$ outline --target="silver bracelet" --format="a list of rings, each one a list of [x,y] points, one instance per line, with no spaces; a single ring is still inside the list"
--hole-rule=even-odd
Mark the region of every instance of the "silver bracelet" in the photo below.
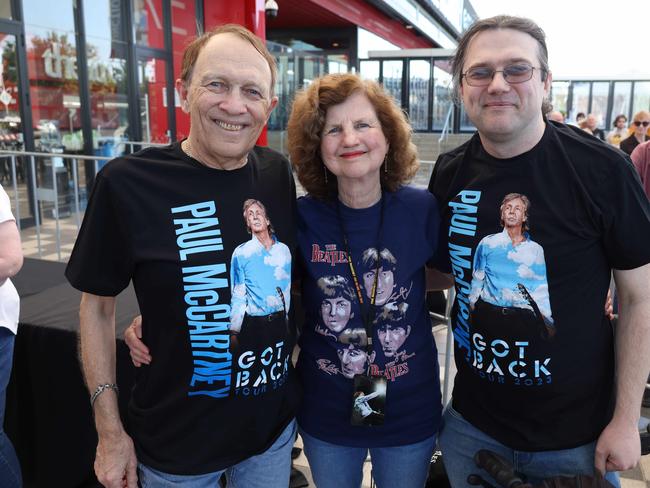
[[[115,391],[119,395],[119,389],[116,383],[107,383],[98,386],[92,395],[90,399],[91,409],[93,408],[94,403],[99,396],[105,391],[110,389]]]

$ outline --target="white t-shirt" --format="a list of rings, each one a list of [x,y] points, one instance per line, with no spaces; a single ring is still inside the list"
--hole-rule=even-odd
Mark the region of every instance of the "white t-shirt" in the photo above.
[[[16,335],[19,316],[19,296],[11,280],[7,279],[0,287],[0,327],[6,327]],[[0,223],[11,220],[16,221],[11,210],[10,201],[8,195],[0,184]]]

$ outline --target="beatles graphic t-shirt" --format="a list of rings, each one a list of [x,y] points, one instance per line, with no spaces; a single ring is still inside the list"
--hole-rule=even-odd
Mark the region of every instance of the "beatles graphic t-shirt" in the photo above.
[[[478,428],[511,448],[527,451],[550,450],[572,448],[595,440],[611,417],[614,398],[614,354],[612,326],[603,311],[612,268],[623,270],[638,267],[650,262],[650,206],[629,159],[616,150],[577,129],[566,126],[547,124],[543,137],[532,150],[510,159],[495,159],[485,152],[477,135],[461,147],[439,157],[429,187],[440,203],[444,229],[438,266],[454,274],[457,293],[451,316],[458,373],[454,383],[453,406],[462,416]]]
[[[248,330],[245,315],[265,315],[258,305],[263,302],[270,313],[284,309],[276,288],[287,294],[291,272],[291,254],[287,251],[295,247],[294,226],[295,188],[287,160],[266,148],[255,148],[244,167],[228,172],[207,167],[183,153],[178,143],[113,160],[99,173],[66,274],[72,285],[83,291],[102,296],[117,296],[132,280],[143,317],[143,340],[151,350],[153,362],[138,369],[128,413],[127,432],[133,437],[139,461],[161,471],[180,474],[199,474],[221,470],[268,448],[294,416],[299,396],[290,359],[294,343],[285,320],[268,321],[254,331]],[[255,223],[243,214],[251,200],[260,219],[269,221],[259,232],[268,231],[275,246],[268,250],[246,229]],[[230,342],[231,316],[234,307],[238,313],[239,344]],[[236,273],[230,268],[235,261]]]
[[[441,407],[437,354],[425,300],[425,265],[436,251],[440,219],[435,199],[425,191],[406,187],[394,192],[384,192],[382,202],[365,209],[353,209],[331,200],[323,201],[304,196],[298,200],[299,225],[298,230],[300,266],[302,270],[302,297],[306,316],[297,368],[303,381],[304,396],[298,419],[301,428],[314,437],[339,445],[369,447],[403,445],[417,442],[435,434],[439,426]],[[351,426],[355,375],[366,374],[385,378],[387,383],[383,425]],[[366,350],[367,336],[362,315],[371,306],[372,349]],[[357,276],[360,293],[364,302],[361,306],[348,262],[351,258]],[[368,305],[376,282],[375,306]],[[348,238],[349,249],[344,245],[342,223]],[[357,403],[372,398],[357,397]]]

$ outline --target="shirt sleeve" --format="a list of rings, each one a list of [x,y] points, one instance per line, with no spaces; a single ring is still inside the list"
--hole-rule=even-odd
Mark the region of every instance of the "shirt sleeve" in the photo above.
[[[448,249],[448,238],[447,233],[448,227],[444,222],[443,207],[442,209],[443,202],[441,195],[436,192],[436,179],[438,175],[438,160],[434,166],[428,187],[429,191],[433,194],[436,202],[435,207],[438,217],[437,241],[435,250],[431,260],[426,264],[430,267],[432,267],[444,273],[451,273],[451,264]]]
[[[628,158],[612,162],[608,186],[601,189],[603,199],[601,205],[603,224],[603,244],[608,261],[612,268],[623,270],[637,268],[650,262],[650,207],[650,203],[642,187],[638,174]]]
[[[115,296],[128,286],[133,273],[133,259],[129,235],[126,229],[126,212],[120,212],[118,203],[110,182],[100,173],[97,177],[85,214],[81,228],[73,249],[65,274],[72,286],[82,291],[102,296]]]
[[[631,154],[630,157],[639,176],[643,184],[645,184],[644,178],[645,176],[645,167],[648,163],[647,158],[643,156],[650,153],[650,149],[646,143],[637,146]]]
[[[429,247],[428,249],[430,256],[426,266],[432,267],[436,267],[436,260],[440,245],[441,220],[436,199],[433,197],[429,202],[428,209],[426,227],[427,225],[426,234],[427,243]]]
[[[480,296],[484,286],[485,276],[485,259],[486,261],[485,253],[486,245],[481,241],[477,247],[474,260],[471,285],[469,297],[470,306],[474,306]]]
[[[247,306],[247,297],[245,279],[245,274],[243,264],[239,258],[237,248],[233,253],[231,264],[231,287],[232,285],[231,302],[230,331],[240,333]]]
[[[8,195],[0,184],[0,223],[11,220],[15,220],[11,210],[11,206],[10,199]]]

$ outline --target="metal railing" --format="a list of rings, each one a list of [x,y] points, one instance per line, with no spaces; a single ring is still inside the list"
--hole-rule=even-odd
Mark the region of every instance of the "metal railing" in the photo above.
[[[14,208],[14,214],[19,230],[23,231],[21,223],[24,217],[33,217],[35,225],[38,257],[42,259],[43,251],[41,234],[44,206],[50,203],[52,217],[55,221],[56,251],[58,260],[62,260],[61,224],[62,207],[61,194],[66,194],[66,206],[75,208],[72,213],[78,231],[81,224],[82,207],[90,188],[86,188],[85,194],[82,194],[79,176],[81,162],[91,161],[93,175],[86,181],[93,181],[95,175],[103,164],[124,152],[129,154],[138,148],[166,146],[164,144],[139,141],[117,140],[117,145],[124,145],[125,150],[110,156],[74,154],[54,151],[39,151],[33,152],[18,150],[0,150],[0,162],[3,166],[2,181],[9,178]],[[66,189],[59,188],[58,174],[62,171],[70,173],[65,179]],[[22,202],[26,202],[31,211],[31,215],[24,216]],[[17,183],[20,175],[24,181],[24,186]],[[6,161],[9,161],[9,174],[7,174]],[[70,197],[68,190],[72,190],[73,195]],[[45,171],[50,172],[46,176]]]
[[[0,160],[9,160],[10,164],[12,197],[14,202],[14,214],[19,230],[23,231],[21,223],[24,217],[21,203],[25,201],[30,208],[34,221],[36,238],[39,258],[43,256],[42,233],[42,217],[47,210],[51,210],[51,214],[54,221],[57,257],[60,261],[62,256],[61,227],[62,206],[73,207],[74,211],[67,209],[74,218],[78,233],[81,224],[82,202],[80,191],[79,172],[79,163],[85,161],[92,161],[94,170],[93,177],[98,172],[100,164],[112,159],[112,157],[83,155],[75,154],[0,150]],[[66,191],[59,187],[59,174],[65,172]],[[25,175],[23,184],[19,186],[18,179],[19,167],[23,170],[19,172]],[[24,162],[28,163],[28,171],[23,167]],[[73,194],[71,203],[69,192],[70,188]],[[60,198],[65,195],[65,204]],[[72,172],[70,182],[68,172]]]

